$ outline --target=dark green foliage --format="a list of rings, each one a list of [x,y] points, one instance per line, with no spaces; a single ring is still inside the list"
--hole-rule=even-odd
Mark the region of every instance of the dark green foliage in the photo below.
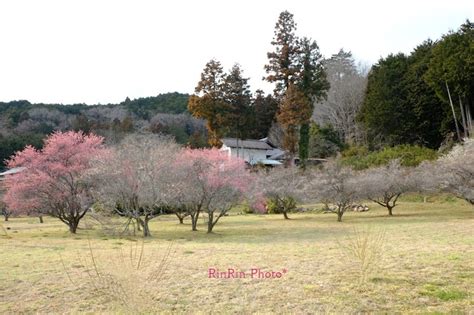
[[[424,77],[429,68],[429,64],[432,53],[433,41],[426,41],[417,47],[408,58],[409,68],[405,76],[405,83],[407,87],[407,99],[411,106],[412,110],[414,123],[412,131],[413,136],[410,143],[415,143],[429,147],[434,149],[439,147],[444,137],[443,135],[452,130],[453,121],[448,104],[437,97],[435,91],[425,82]]]
[[[144,119],[148,119],[153,113],[167,113],[178,114],[183,113],[187,111],[187,107],[189,96],[188,94],[184,94],[175,92],[173,93],[159,94],[158,96],[152,97],[148,97],[131,100],[128,98],[123,102],[118,105],[122,105],[130,111],[139,117]]]
[[[311,123],[309,131],[309,141],[308,145],[309,149],[309,157],[316,158],[325,158],[336,155],[339,152],[344,148],[344,143],[340,139],[338,134],[331,125],[323,127],[319,127],[316,123]]]
[[[367,130],[369,143],[374,148],[379,148],[385,145],[414,144],[425,146],[432,148],[438,148],[447,135],[454,131],[455,124],[451,108],[449,104],[446,83],[449,86],[458,120],[465,119],[461,114],[461,102],[463,106],[463,115],[474,111],[474,24],[468,21],[456,32],[451,32],[445,35],[438,42],[426,41],[420,45],[408,56],[401,54],[393,55],[380,59],[378,63],[373,66],[369,75],[366,97],[358,117]]]
[[[227,75],[225,76],[223,88],[224,95],[223,96],[226,103],[230,105],[230,111],[228,114],[228,127],[227,136],[243,139],[249,138],[249,137],[252,132],[252,124],[250,123],[253,119],[252,102],[251,103],[252,96],[248,82],[249,79],[243,77],[243,71],[238,64],[235,64]]]
[[[276,98],[269,94],[270,95],[265,96],[263,91],[257,90],[255,98],[252,105],[253,117],[249,122],[251,127],[251,132],[250,137],[256,139],[260,139],[268,136],[268,133],[273,121],[275,120],[275,116],[278,109],[278,102]]]
[[[8,159],[17,151],[23,150],[26,145],[31,145],[37,148],[41,148],[43,144],[43,134],[24,134],[20,135],[12,134],[7,136],[3,136],[0,132],[0,170],[4,169],[4,161]]]
[[[459,28],[458,32],[451,32],[443,36],[441,40],[435,44],[432,50],[432,58],[430,59],[429,68],[425,76],[427,82],[436,92],[439,97],[446,102],[448,102],[448,97],[445,84],[448,83],[454,100],[457,103],[459,97],[463,100],[465,104],[469,104],[473,109],[474,105],[474,24],[468,20]]]
[[[309,155],[309,148],[310,132],[310,128],[308,123],[306,123],[301,125],[300,130],[300,136],[298,148],[299,148],[299,158],[303,165],[307,159]]]
[[[413,129],[415,122],[407,100],[407,87],[404,80],[404,77],[408,69],[408,59],[405,55],[401,53],[397,55],[390,55],[386,58],[380,60],[377,64],[373,66],[368,78],[368,83],[366,97],[361,109],[359,118],[367,128],[369,139],[379,141],[383,144],[394,145],[408,142],[413,144]]]
[[[401,145],[393,147],[386,147],[379,151],[369,153],[364,147],[353,147],[343,152],[343,156],[342,161],[344,165],[350,166],[357,170],[366,169],[372,167],[388,164],[391,160],[399,159],[402,166],[417,166],[422,162],[428,160],[435,160],[438,156],[437,152],[431,149],[414,145]]]
[[[301,71],[295,75],[297,75],[296,83],[301,91],[305,94],[306,97],[312,101],[311,103],[320,101],[326,98],[327,92],[330,86],[325,73],[322,62],[323,59],[316,41],[315,41],[305,37],[299,40],[299,50],[298,67]]]

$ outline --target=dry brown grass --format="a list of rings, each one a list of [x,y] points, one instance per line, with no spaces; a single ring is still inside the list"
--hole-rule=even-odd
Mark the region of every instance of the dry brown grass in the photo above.
[[[292,220],[285,220],[279,215],[233,215],[226,217],[217,225],[215,234],[207,235],[203,225],[198,232],[190,232],[190,224],[178,225],[175,216],[163,217],[151,224],[153,238],[143,242],[143,256],[140,260],[141,239],[129,239],[107,236],[97,226],[79,230],[79,235],[71,236],[64,225],[49,217],[42,225],[34,218],[13,218],[4,225],[7,236],[0,232],[0,313],[149,313],[153,312],[178,313],[212,312],[223,313],[334,313],[377,312],[381,313],[474,312],[473,292],[474,288],[474,211],[471,206],[458,201],[441,203],[400,202],[393,217],[386,216],[386,210],[374,205],[368,213],[347,213],[339,224],[333,214],[292,214]],[[353,267],[354,261],[341,255],[341,244],[348,246],[358,237],[354,230],[363,231],[368,225],[375,231],[384,231],[383,255],[376,259],[377,267],[368,272],[365,283],[360,283],[360,270]],[[207,274],[209,266],[223,270],[230,268],[247,271],[255,267],[273,271],[289,270],[279,279],[210,279]],[[131,294],[122,301],[112,291],[121,286]],[[91,258],[91,250],[99,273],[109,280],[98,280]],[[159,269],[163,257],[169,257],[167,267]],[[158,272],[160,278],[156,281],[148,281],[151,274]],[[136,268],[138,260],[142,267]]]

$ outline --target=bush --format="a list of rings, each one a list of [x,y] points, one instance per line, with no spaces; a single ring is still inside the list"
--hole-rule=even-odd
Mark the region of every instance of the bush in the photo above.
[[[267,209],[269,214],[281,214],[295,211],[296,209],[296,202],[294,198],[292,197],[284,197],[282,198],[269,198],[267,201]]]
[[[316,123],[312,123],[309,132],[310,136],[309,143],[309,156],[317,158],[325,158],[336,155],[339,152],[344,148],[344,144],[340,139],[337,133],[331,125],[320,127]]]
[[[369,153],[364,147],[354,147],[350,148],[343,153],[342,164],[353,167],[356,170],[360,170],[388,164],[391,161],[396,159],[400,160],[401,165],[409,167],[417,166],[422,162],[426,160],[435,160],[438,156],[437,152],[429,148],[412,145],[401,145],[393,147],[387,147],[379,151]]]

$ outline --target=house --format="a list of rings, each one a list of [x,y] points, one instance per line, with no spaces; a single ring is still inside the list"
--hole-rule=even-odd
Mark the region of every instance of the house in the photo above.
[[[247,139],[243,140],[234,138],[224,138],[220,140],[223,144],[220,150],[228,153],[229,156],[241,158],[251,165],[262,164],[268,166],[273,166],[282,165],[282,159],[284,156],[284,151],[271,145],[266,138],[258,140],[254,139]]]

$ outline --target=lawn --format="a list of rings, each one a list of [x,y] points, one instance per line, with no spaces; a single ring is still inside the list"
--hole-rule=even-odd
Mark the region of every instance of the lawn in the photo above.
[[[144,241],[139,237],[120,237],[102,228],[90,218],[84,221],[77,235],[69,235],[66,225],[50,217],[41,225],[36,218],[12,218],[0,228],[0,313],[150,313],[154,312],[205,313],[282,313],[356,312],[397,313],[474,312],[474,208],[461,201],[427,203],[404,200],[395,208],[393,217],[388,217],[381,207],[370,204],[370,211],[362,213],[347,213],[339,224],[334,214],[312,213],[291,214],[292,220],[285,220],[279,215],[242,215],[235,213],[221,219],[212,235],[206,234],[203,221],[198,232],[191,232],[189,220],[182,226],[174,216],[161,217],[150,224],[153,237]],[[347,249],[358,237],[376,245],[366,248],[374,257],[364,270],[359,261]],[[209,267],[224,271],[230,268],[245,273],[245,278],[208,278]],[[253,268],[266,272],[282,273],[280,278],[252,278],[249,273]]]

